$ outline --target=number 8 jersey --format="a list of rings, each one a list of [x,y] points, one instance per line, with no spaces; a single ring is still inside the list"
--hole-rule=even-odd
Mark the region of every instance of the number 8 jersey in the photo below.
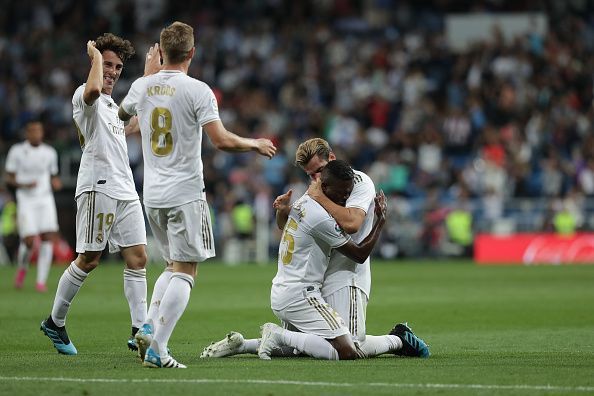
[[[213,92],[207,84],[191,77],[180,71],[163,70],[155,74],[139,78],[132,85],[121,105],[125,112],[132,115],[138,115],[141,130],[144,161],[144,189],[143,198],[145,206],[153,208],[168,208],[185,204],[200,199],[205,199],[202,158],[201,157],[202,135],[202,126],[219,118],[217,102]]]

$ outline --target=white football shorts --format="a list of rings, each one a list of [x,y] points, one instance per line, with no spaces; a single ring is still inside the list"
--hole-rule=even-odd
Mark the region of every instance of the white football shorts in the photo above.
[[[282,321],[285,328],[294,328],[304,333],[316,335],[328,339],[333,339],[349,333],[349,331],[340,315],[323,299],[319,291],[310,291],[304,290],[303,295],[304,298],[297,301],[280,310],[273,310],[274,314]]]
[[[359,288],[352,286],[346,286],[325,297],[328,304],[335,309],[338,313],[346,322],[347,327],[353,336],[353,341],[364,342],[366,333],[366,310],[368,301],[368,297]]]
[[[152,208],[145,206],[148,221],[159,250],[167,262],[174,261],[196,263],[215,256],[215,246],[209,207],[205,200],[196,200],[180,206],[171,208]]]
[[[23,200],[17,201],[17,221],[19,236],[22,238],[33,236],[48,232],[55,232],[59,229],[58,225],[55,201],[53,195],[47,197]]]
[[[76,252],[81,253],[88,251],[103,251],[108,241],[110,254],[116,252],[122,248],[140,245],[146,245],[146,230],[142,207],[139,200],[118,200],[101,193],[92,191],[83,193],[76,198],[77,205],[76,226],[77,239],[76,244]]]

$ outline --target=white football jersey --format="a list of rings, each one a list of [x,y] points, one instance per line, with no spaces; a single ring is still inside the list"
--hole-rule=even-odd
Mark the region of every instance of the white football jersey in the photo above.
[[[39,146],[33,146],[27,141],[13,145],[10,149],[7,155],[5,166],[6,171],[15,174],[16,182],[22,184],[26,184],[36,182],[35,188],[23,188],[17,189],[16,196],[17,200],[20,204],[25,201],[40,198],[44,198],[52,194],[51,177],[58,174],[58,168],[57,153],[54,148],[42,142]]]
[[[337,248],[347,243],[350,239],[321,205],[320,205],[306,193],[292,205],[279,247],[278,264],[277,273],[272,282],[271,299],[271,308],[277,310],[281,310],[291,303],[303,297],[304,288],[311,287],[320,290],[328,264],[330,254],[333,248]]]
[[[118,117],[118,107],[110,95],[101,93],[100,97],[90,106],[85,103],[83,97],[85,83],[77,88],[72,98],[73,110],[73,119],[78,132],[82,151],[82,155],[78,174],[75,198],[84,192],[97,191],[117,200],[133,200],[138,199],[129,162],[127,146],[123,122]]]
[[[180,71],[163,70],[155,74],[137,79],[132,85],[126,97],[121,104],[124,111],[131,115],[138,115],[142,137],[142,143],[144,159],[144,186],[143,199],[146,206],[153,208],[165,208],[182,205],[200,199],[205,199],[202,159],[201,155],[202,137],[202,126],[219,118],[217,102],[213,92],[207,84],[191,77]]]
[[[323,282],[322,295],[325,297],[346,286],[354,286],[361,289],[369,298],[371,285],[370,257],[363,264],[359,264],[336,251],[331,252],[330,262]],[[364,210],[366,214],[362,225],[358,232],[351,235],[354,242],[359,243],[369,234],[373,226],[374,216],[374,207],[375,187],[371,178],[364,173],[360,171],[355,170],[354,185],[352,192],[345,205],[347,208],[352,207]]]

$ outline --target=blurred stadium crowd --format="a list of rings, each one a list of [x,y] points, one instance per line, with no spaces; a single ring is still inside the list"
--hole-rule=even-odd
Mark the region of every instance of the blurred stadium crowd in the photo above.
[[[0,158],[4,158],[10,145],[22,139],[22,125],[30,117],[40,117],[45,124],[47,141],[59,150],[66,184],[75,182],[79,144],[72,124],[71,99],[74,89],[86,79],[89,65],[85,49],[86,42],[109,30],[133,42],[138,53],[126,66],[113,97],[120,102],[130,83],[142,73],[144,54],[166,23],[179,19],[197,28],[197,54],[189,73],[208,83],[216,92],[225,126],[240,135],[272,137],[281,151],[270,162],[251,155],[230,156],[207,147],[203,152],[208,195],[215,215],[220,244],[233,236],[233,222],[252,216],[272,221],[271,203],[275,196],[292,187],[298,197],[308,183],[301,171],[292,165],[298,142],[317,135],[328,139],[337,155],[368,174],[391,198],[391,219],[380,254],[389,257],[399,254],[440,253],[448,233],[447,214],[456,208],[472,215],[472,232],[510,228],[517,231],[553,229],[553,214],[564,209],[574,217],[575,229],[594,229],[594,206],[587,197],[594,197],[594,113],[592,108],[594,57],[594,4],[586,1],[449,1],[345,0],[299,1],[282,0],[171,2],[160,0],[54,1],[10,1],[3,5],[0,20]],[[459,53],[450,48],[445,37],[445,16],[452,12],[542,12],[549,18],[546,34],[532,32],[506,41],[501,30],[492,26],[490,37]],[[129,137],[130,158],[139,192],[142,188],[142,162],[139,137]],[[239,205],[244,212],[233,215]]]

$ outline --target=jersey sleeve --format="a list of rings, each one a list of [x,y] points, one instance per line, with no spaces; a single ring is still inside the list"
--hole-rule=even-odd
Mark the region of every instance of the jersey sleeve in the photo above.
[[[89,139],[93,132],[86,129],[84,119],[91,117],[98,107],[98,101],[96,101],[90,106],[84,102],[83,94],[85,85],[80,85],[74,93],[72,100],[73,111],[73,119],[79,139],[81,147],[85,147],[85,141]]]
[[[352,207],[362,209],[366,213],[374,199],[375,195],[375,186],[370,177],[362,173],[356,173],[354,187],[346,203],[345,207],[350,208]]]
[[[141,79],[136,79],[132,84],[126,96],[122,102],[120,106],[127,114],[132,116],[137,114],[137,108],[140,92]]]
[[[329,216],[325,218],[314,227],[312,228],[311,232],[314,237],[323,241],[328,244],[332,248],[337,248],[345,244],[350,240],[350,236],[348,236],[336,222],[332,217]]]
[[[75,92],[73,96],[72,102],[73,108],[73,112],[81,112],[87,115],[93,113],[96,109],[98,105],[97,100],[91,105],[87,105],[84,101],[84,89],[85,85],[81,85]]]
[[[16,146],[14,146],[10,148],[6,158],[5,167],[6,172],[12,173],[16,173],[18,169],[18,157],[16,151]]]
[[[56,150],[52,147],[50,147],[51,158],[50,165],[50,173],[53,177],[54,176],[58,175],[58,170],[59,172],[58,165],[58,156]]]
[[[208,85],[204,84],[201,91],[202,93],[199,97],[196,103],[195,108],[196,115],[199,123],[202,126],[212,121],[220,119],[217,100],[212,89]]]

